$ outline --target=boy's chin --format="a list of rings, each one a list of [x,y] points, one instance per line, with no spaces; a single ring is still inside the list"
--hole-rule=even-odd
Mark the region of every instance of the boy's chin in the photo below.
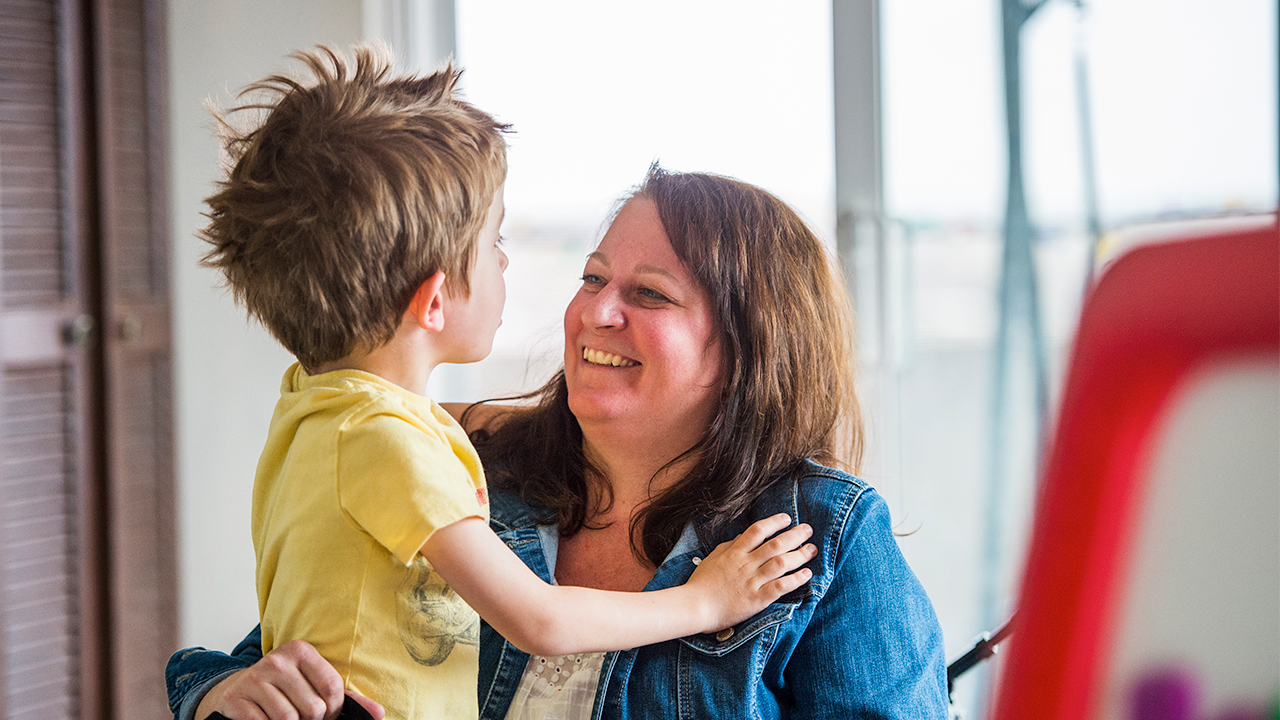
[[[451,357],[443,362],[453,364],[469,364],[479,362],[489,357],[492,352],[492,343],[480,348],[473,348],[464,353],[460,353],[455,357]]]

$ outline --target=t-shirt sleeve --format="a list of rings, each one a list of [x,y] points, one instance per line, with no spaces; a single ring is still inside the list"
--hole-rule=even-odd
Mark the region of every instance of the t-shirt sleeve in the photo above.
[[[344,429],[338,443],[338,495],[343,508],[350,518],[405,565],[410,564],[423,543],[437,530],[468,517],[484,517],[484,511],[477,499],[477,493],[466,468],[443,438],[394,415],[374,415]]]

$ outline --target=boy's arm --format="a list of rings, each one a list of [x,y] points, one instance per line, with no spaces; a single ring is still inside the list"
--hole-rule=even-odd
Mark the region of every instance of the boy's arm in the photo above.
[[[790,524],[789,516],[782,514],[756,522],[735,540],[718,546],[700,565],[688,582],[682,586],[644,593],[611,592],[580,587],[548,585],[531,572],[479,518],[466,518],[436,531],[421,548],[421,552],[446,582],[500,634],[522,651],[541,656],[627,649],[732,626],[756,613],[782,595],[801,586],[812,574],[806,569],[795,570],[814,556],[816,549],[811,545],[800,546],[812,532],[808,525],[800,525],[769,539]]]

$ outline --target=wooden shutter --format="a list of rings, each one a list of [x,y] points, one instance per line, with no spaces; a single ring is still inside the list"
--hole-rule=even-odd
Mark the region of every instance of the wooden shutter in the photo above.
[[[106,326],[103,335],[106,382],[107,492],[111,589],[111,648],[113,717],[163,720],[169,716],[162,682],[164,663],[176,645],[175,551],[168,269],[163,119],[165,80],[163,58],[163,3],[156,0],[94,0],[102,259],[102,291]]]
[[[6,718],[98,718],[105,685],[102,675],[100,623],[103,617],[101,478],[99,363],[91,332],[98,311],[93,274],[92,163],[85,151],[88,139],[80,12],[73,3],[4,0],[0,5],[0,633],[0,715]]]
[[[167,718],[161,670],[176,640],[170,367],[162,112],[164,107],[161,3],[153,0],[0,0],[0,718],[83,719]]]

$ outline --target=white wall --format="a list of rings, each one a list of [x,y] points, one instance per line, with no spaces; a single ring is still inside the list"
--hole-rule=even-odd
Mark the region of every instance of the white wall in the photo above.
[[[179,641],[183,646],[197,644],[228,650],[257,622],[253,556],[249,525],[253,473],[284,370],[292,359],[258,327],[250,325],[225,292],[217,288],[217,275],[196,266],[203,249],[193,233],[202,225],[203,198],[212,193],[220,157],[212,120],[201,104],[208,98],[225,106],[235,90],[283,67],[286,53],[320,43],[346,45],[362,37],[361,0],[217,0],[169,0],[171,216],[179,546]]]

